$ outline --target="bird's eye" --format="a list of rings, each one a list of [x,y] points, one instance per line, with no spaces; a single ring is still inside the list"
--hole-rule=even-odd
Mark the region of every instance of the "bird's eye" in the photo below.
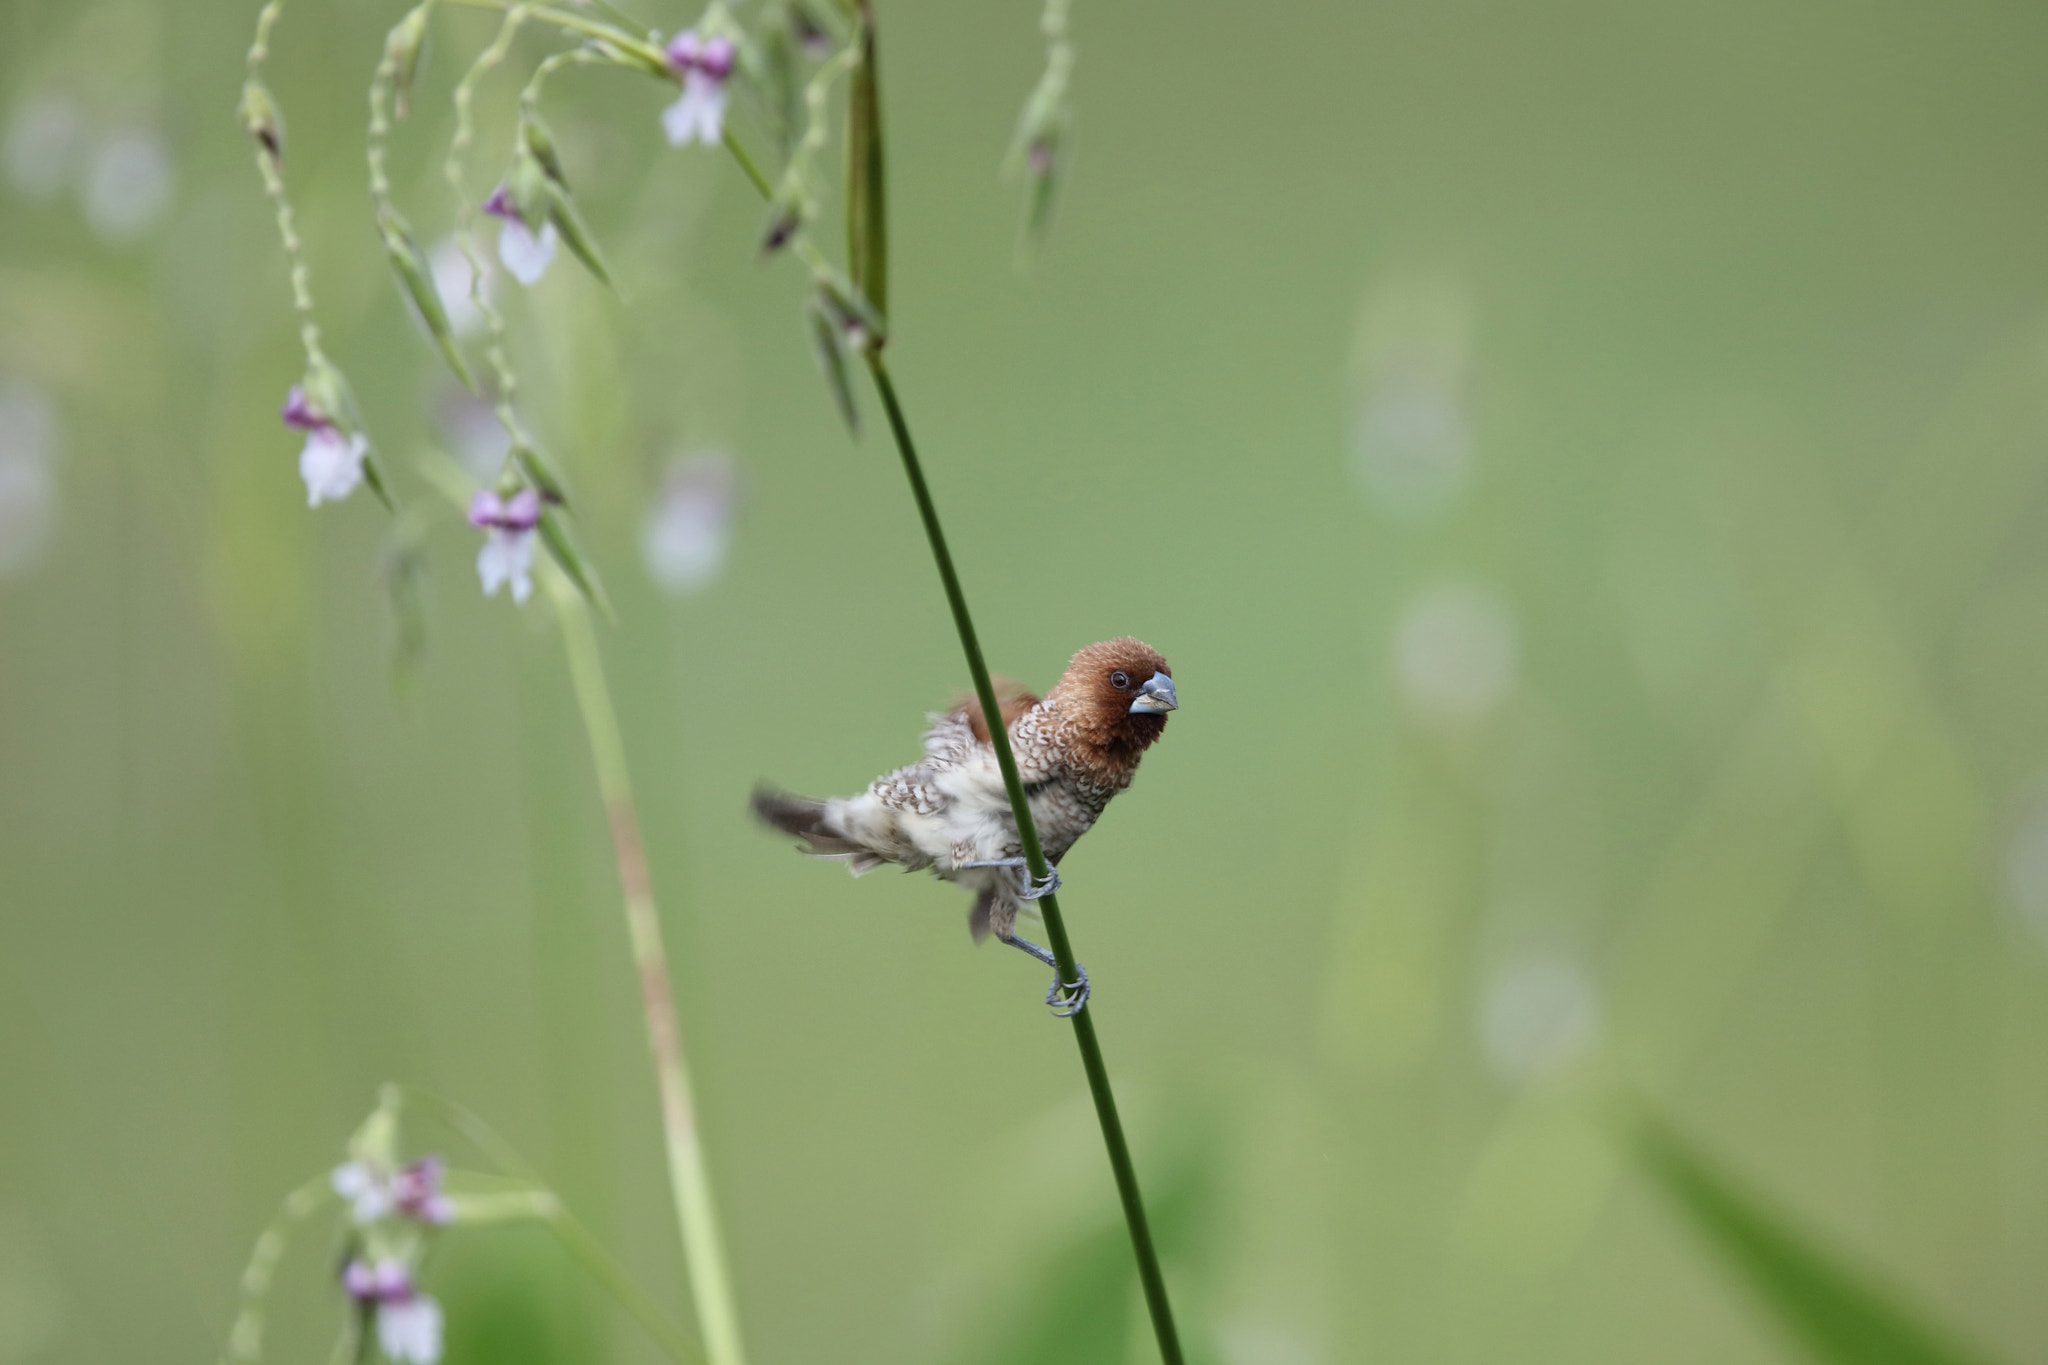
[[[1119,670],[1111,672],[1110,679],[1113,686],[1120,690],[1127,690],[1130,685],[1130,678],[1125,672]]]

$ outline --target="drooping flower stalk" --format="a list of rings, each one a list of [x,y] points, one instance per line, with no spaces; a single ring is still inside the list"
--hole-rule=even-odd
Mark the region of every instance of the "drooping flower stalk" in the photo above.
[[[675,996],[622,742],[598,646],[583,599],[567,583],[549,580],[613,840],[630,942],[656,1074],[669,1175],[700,1330],[711,1365],[744,1365],[738,1313],[695,1116],[695,1105],[674,1004]]]

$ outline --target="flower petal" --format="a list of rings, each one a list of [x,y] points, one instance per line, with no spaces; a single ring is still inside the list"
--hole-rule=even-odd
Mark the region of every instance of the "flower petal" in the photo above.
[[[402,1301],[382,1303],[376,1314],[378,1340],[383,1353],[395,1365],[437,1365],[442,1353],[443,1315],[438,1302],[430,1295],[416,1294]]]
[[[498,240],[499,257],[509,272],[523,285],[532,286],[542,278],[556,254],[558,235],[553,223],[544,224],[538,236],[517,218],[507,218],[501,229]]]
[[[699,142],[707,146],[717,146],[722,138],[722,126],[728,95],[723,83],[693,68],[684,74],[682,96],[665,109],[662,116],[664,130],[671,145],[679,147]]]
[[[300,458],[299,469],[308,491],[308,507],[316,507],[325,501],[338,501],[347,497],[361,481],[368,448],[366,439],[359,433],[346,435],[333,426],[324,426],[309,432]]]

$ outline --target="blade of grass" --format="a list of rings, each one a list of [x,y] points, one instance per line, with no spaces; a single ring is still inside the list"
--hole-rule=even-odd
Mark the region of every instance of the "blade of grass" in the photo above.
[[[1697,1233],[1814,1359],[1834,1365],[1984,1365],[1985,1359],[1921,1316],[1904,1301],[1795,1226],[1790,1218],[1759,1195],[1740,1189],[1668,1126],[1653,1120],[1640,1126],[1636,1148],[1643,1165]]]

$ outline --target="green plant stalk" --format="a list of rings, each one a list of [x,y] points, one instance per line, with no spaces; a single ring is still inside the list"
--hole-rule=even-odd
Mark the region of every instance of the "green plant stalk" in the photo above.
[[[998,761],[1032,878],[1043,882],[1049,871],[974,625],[895,387],[879,350],[868,351],[867,362],[884,407],[945,593]],[[1070,1017],[1136,1256],[1141,1283],[1164,1365],[1182,1365],[1183,1359],[1171,1307],[1138,1182],[1089,1008],[1083,1008]],[[1063,983],[1079,984],[1079,973],[1055,894],[1037,900]]]
[[[737,1309],[699,1136],[685,1057],[674,1008],[674,994],[621,739],[598,645],[582,600],[571,585],[551,574],[548,582],[557,607],[574,688],[590,742],[598,782],[612,834],[630,940],[655,1068],[670,1179],[699,1328],[710,1365],[745,1365]]]

